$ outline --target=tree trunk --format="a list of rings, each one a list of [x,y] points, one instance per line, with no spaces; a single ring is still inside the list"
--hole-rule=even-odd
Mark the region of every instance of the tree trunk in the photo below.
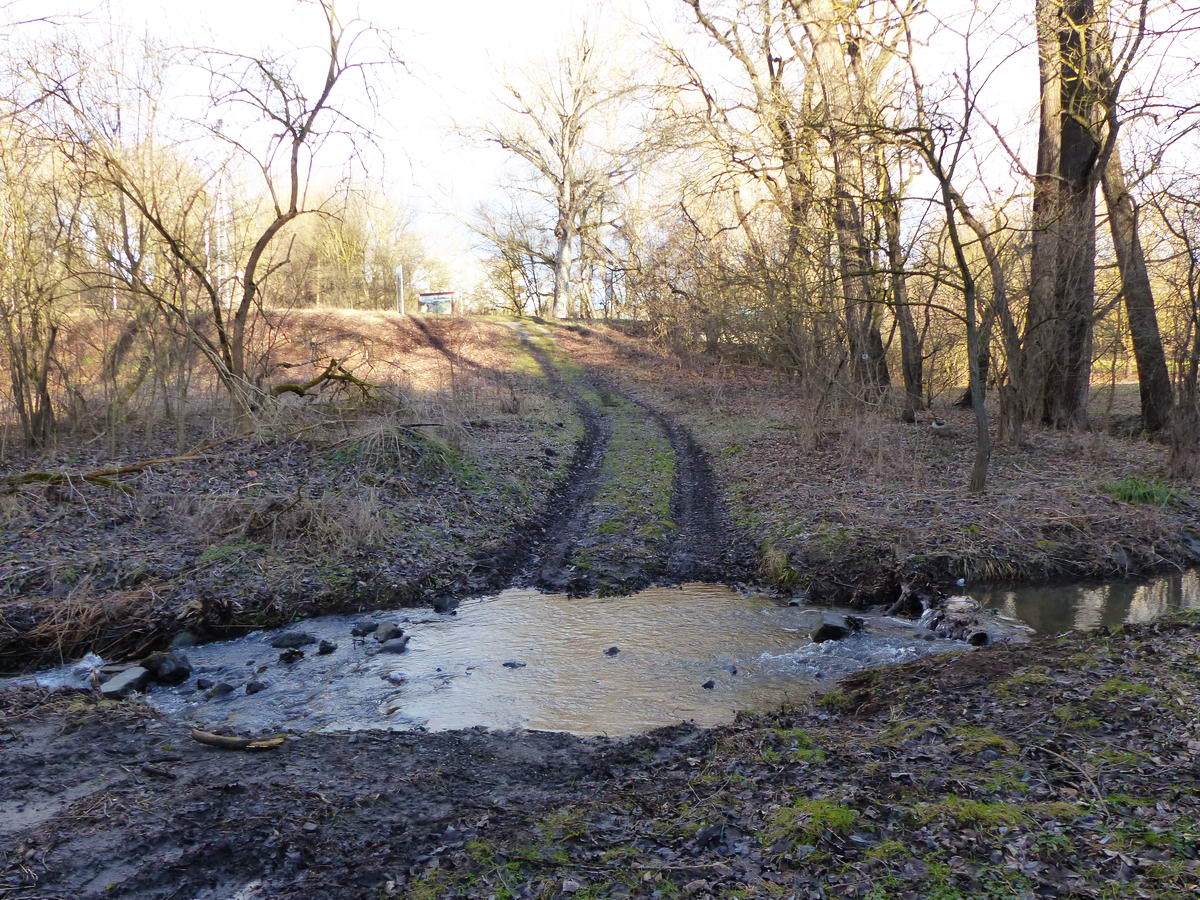
[[[1126,185],[1119,152],[1115,147],[1104,169],[1102,183],[1121,277],[1123,294],[1137,366],[1143,428],[1150,434],[1161,432],[1170,420],[1173,399],[1172,388],[1156,314],[1152,290],[1137,226],[1137,211]]]
[[[853,371],[861,384],[878,389],[886,387],[889,380],[880,326],[881,310],[871,295],[870,260],[864,233],[863,217],[850,180],[850,173],[862,167],[853,165],[854,146],[840,131],[852,120],[854,111],[846,59],[836,31],[837,16],[832,0],[809,0],[807,6],[810,14],[805,26],[813,46],[814,61],[821,81],[833,159],[834,181],[834,217],[839,259],[839,271],[845,305],[848,343]]]
[[[568,215],[564,212],[560,212],[559,219],[555,229],[556,244],[553,275],[553,293],[551,317],[558,319],[567,318],[567,304],[569,297],[569,287],[571,260],[571,232]]]
[[[899,201],[893,194],[890,178],[885,167],[881,165],[881,181],[885,196],[883,204],[883,215],[886,232],[893,309],[900,335],[902,376],[905,390],[905,412],[914,413],[923,407],[923,366],[921,342],[913,319],[911,307],[909,303],[901,250],[900,211]]]
[[[1035,186],[1030,298],[1023,365],[1025,410],[1030,417],[1060,428],[1085,426],[1091,362],[1095,280],[1095,194],[1100,147],[1092,125],[1098,91],[1094,55],[1095,17],[1093,0],[1035,0],[1042,94],[1037,176]]]

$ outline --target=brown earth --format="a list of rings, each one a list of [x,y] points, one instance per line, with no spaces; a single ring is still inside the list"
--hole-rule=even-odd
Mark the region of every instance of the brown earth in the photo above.
[[[819,601],[868,604],[896,598],[903,584],[949,586],[960,577],[975,583],[1128,576],[1200,562],[1200,502],[1195,483],[1163,483],[1167,449],[1150,442],[1105,432],[1102,408],[1093,433],[1034,432],[1020,448],[996,441],[987,492],[973,496],[965,490],[974,450],[971,414],[942,402],[916,425],[903,424],[890,403],[866,409],[834,388],[816,395],[796,380],[762,369],[702,359],[683,360],[614,328],[590,324],[554,329],[558,341],[571,354],[684,426],[709,457],[736,523],[755,545],[760,579]],[[1149,480],[1172,491],[1166,506],[1125,502],[1114,497],[1127,479]],[[950,423],[947,432],[934,433],[928,424],[935,415]]]
[[[856,675],[815,706],[744,718],[710,732],[681,725],[622,742],[523,732],[309,734],[259,754],[216,749],[191,741],[184,727],[131,703],[100,702],[89,694],[51,697],[30,691],[1,695],[0,898],[325,898],[783,897],[960,898],[991,897],[1191,897],[1200,889],[1200,736],[1193,710],[1200,697],[1199,621],[1194,619],[984,650]]]

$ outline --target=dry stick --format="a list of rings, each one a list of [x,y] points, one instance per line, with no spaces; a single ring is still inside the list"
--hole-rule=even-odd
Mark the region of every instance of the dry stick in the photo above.
[[[199,743],[223,749],[235,750],[258,751],[275,749],[283,745],[287,739],[283,736],[266,739],[258,739],[242,738],[212,733],[192,728],[189,735]]]
[[[69,484],[76,479],[103,486],[115,488],[131,494],[132,488],[115,480],[115,476],[140,472],[152,466],[191,460],[198,458],[208,450],[242,436],[238,435],[205,443],[184,454],[142,461],[126,465],[99,469],[88,472],[30,472],[8,476],[0,480],[0,484],[14,487],[34,483]]]

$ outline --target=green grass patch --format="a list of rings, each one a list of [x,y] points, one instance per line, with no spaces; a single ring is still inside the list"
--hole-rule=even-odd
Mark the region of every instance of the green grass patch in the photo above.
[[[1158,479],[1135,476],[1128,476],[1119,480],[1103,483],[1100,488],[1104,493],[1118,501],[1127,503],[1165,507],[1172,505],[1180,498],[1178,492],[1168,484]]]
[[[858,821],[858,813],[851,807],[828,800],[799,798],[774,813],[770,818],[764,837],[764,845],[769,845],[781,839],[797,842],[814,842],[830,834],[842,835],[850,831]]]
[[[982,801],[950,795],[937,802],[917,804],[913,809],[920,822],[947,821],[962,827],[979,827],[988,828],[1016,826],[1030,821],[1028,815],[1019,807],[1004,802]]]

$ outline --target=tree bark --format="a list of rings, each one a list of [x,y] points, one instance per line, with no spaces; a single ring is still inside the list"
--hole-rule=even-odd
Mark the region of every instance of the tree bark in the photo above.
[[[853,116],[854,107],[844,49],[835,32],[837,17],[832,0],[807,0],[809,16],[804,26],[812,43],[814,61],[821,83],[830,133],[834,175],[834,218],[852,369],[860,383],[878,389],[886,387],[890,381],[885,357],[880,324],[881,312],[877,298],[872,297],[870,258],[865,239],[862,211],[856,201],[850,174],[854,169],[852,157],[855,149],[842,132]]]
[[[1034,199],[1034,229],[1029,312],[1027,316],[1024,369],[1025,410],[1030,417],[1060,428],[1085,426],[1091,364],[1095,282],[1095,194],[1100,145],[1092,125],[1099,90],[1095,62],[1095,13],[1093,0],[1035,0],[1040,63],[1041,121]]]
[[[1137,210],[1127,188],[1119,152],[1115,147],[1104,169],[1102,180],[1103,191],[1109,215],[1109,223],[1121,278],[1123,294],[1137,366],[1143,428],[1150,434],[1161,432],[1169,422],[1173,403],[1172,388],[1155,308],[1154,299],[1143,250],[1138,231]]]

